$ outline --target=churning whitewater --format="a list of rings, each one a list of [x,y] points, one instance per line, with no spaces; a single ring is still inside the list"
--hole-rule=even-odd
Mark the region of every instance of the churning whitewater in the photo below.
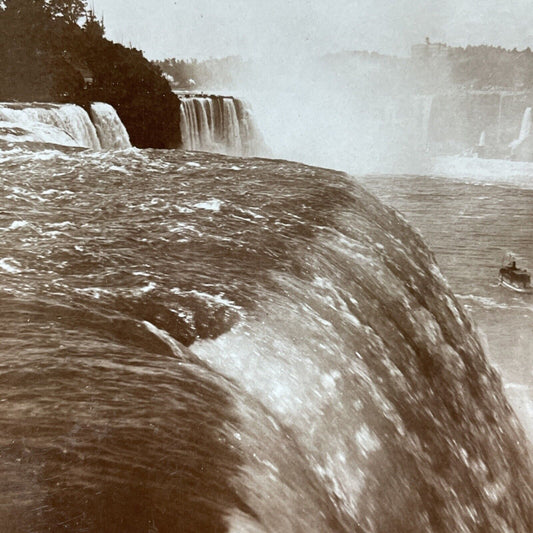
[[[533,530],[533,476],[523,433],[504,397],[499,377],[488,365],[471,322],[451,292],[426,245],[397,212],[387,208],[345,174],[284,161],[234,158],[197,152],[134,150],[106,152],[12,149],[2,154],[0,294],[3,323],[0,364],[0,519],[6,531],[173,532],[427,532],[528,533]]]
[[[48,145],[54,145],[87,148],[94,150],[106,150],[131,148],[129,136],[116,111],[111,105],[100,102],[90,104],[90,114],[80,106],[73,104],[21,103],[0,103],[0,146],[14,144],[39,145],[44,147]]]

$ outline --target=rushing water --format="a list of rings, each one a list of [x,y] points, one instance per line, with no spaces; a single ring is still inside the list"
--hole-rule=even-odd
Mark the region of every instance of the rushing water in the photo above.
[[[123,149],[131,147],[129,136],[116,111],[111,105],[100,102],[93,102],[90,107],[90,114],[78,105],[70,104],[28,103],[11,103],[0,103],[0,145],[8,147],[15,143],[20,144],[48,146],[53,144],[57,145],[75,147],[84,147],[96,150]]]
[[[235,155],[251,156],[268,155],[269,151],[263,141],[248,104],[244,101],[237,98],[213,95],[205,96],[190,94],[180,94],[180,129],[182,133],[183,147],[188,150],[197,150]]]
[[[497,285],[497,274],[506,253],[513,252],[521,266],[533,268],[533,164],[472,159],[464,161],[447,160],[454,165],[447,177],[397,176],[366,177],[364,184],[384,201],[400,210],[414,226],[422,232],[424,239],[436,254],[439,265],[455,293],[470,312],[486,340],[489,357],[499,368],[506,382],[507,394],[533,442],[533,294],[516,294]],[[462,163],[462,172],[456,172]],[[441,161],[437,168],[443,169]]]
[[[0,291],[3,330],[0,351],[0,522],[6,531],[179,532],[459,532],[527,533],[533,529],[533,473],[523,434],[503,396],[499,379],[486,363],[472,323],[451,292],[432,255],[403,219],[343,174],[284,161],[232,158],[201,153],[144,151],[101,152],[12,149],[1,154]],[[432,219],[463,213],[463,221],[486,232],[489,209],[456,200],[457,191],[479,203],[513,201],[513,191],[477,188],[417,178],[386,178],[367,181],[391,203],[398,201],[416,226],[430,221],[424,201],[446,205]],[[443,251],[430,224],[426,230],[450,282],[478,318],[496,302],[530,316],[532,311],[493,286],[500,245],[491,241],[497,257],[481,259],[482,253],[450,254],[451,245],[472,248],[457,227]],[[476,261],[476,266],[454,270],[454,261]],[[509,241],[522,253],[520,231]],[[500,231],[512,234],[507,224],[499,223]]]

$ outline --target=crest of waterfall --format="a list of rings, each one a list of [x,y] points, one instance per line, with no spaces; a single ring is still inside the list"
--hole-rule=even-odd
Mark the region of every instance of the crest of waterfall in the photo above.
[[[245,102],[237,98],[220,96],[188,96],[181,95],[180,124],[183,146],[187,150],[197,150],[234,155],[249,156],[265,154],[266,150],[261,136],[253,118],[249,105]]]
[[[9,135],[13,136],[20,135],[19,141],[26,141],[48,143],[89,148],[98,150],[102,148],[95,128],[87,112],[79,106],[72,104],[13,104],[5,103],[0,105],[0,127]],[[5,140],[13,140],[9,137]]]
[[[91,104],[90,112],[91,118],[96,130],[102,150],[117,150],[131,148],[131,144],[127,130],[121,121],[115,109],[109,104],[101,102],[96,102]]]

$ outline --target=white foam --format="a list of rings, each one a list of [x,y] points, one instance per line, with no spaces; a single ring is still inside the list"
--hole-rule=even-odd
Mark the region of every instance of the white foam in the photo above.
[[[147,285],[136,290],[137,293],[142,293],[142,294],[150,292],[154,290],[157,286],[154,282],[150,281]]]
[[[8,229],[11,230],[13,230],[21,228],[27,226],[29,223],[25,220],[18,220],[13,222],[12,223]]]
[[[6,257],[8,258],[4,258],[0,259],[0,268],[9,273],[16,274],[21,272],[22,271],[19,267],[21,266],[19,262],[14,259],[10,257]]]
[[[242,308],[226,297],[225,297],[223,293],[211,294],[195,290],[183,291],[177,287],[171,289],[171,293],[178,295],[192,295],[202,300],[209,305],[223,306],[231,308],[238,310]]]
[[[185,358],[191,361],[197,362],[200,360],[194,354],[178,341],[171,336],[168,332],[159,328],[150,322],[148,321],[142,321],[142,323],[146,328],[150,332],[157,337],[167,345],[172,351],[175,356],[179,358]]]
[[[221,207],[223,202],[221,200],[217,199],[214,199],[202,202],[201,202],[194,204],[194,208],[195,207],[199,209],[203,209],[212,211],[216,212],[220,210]]]

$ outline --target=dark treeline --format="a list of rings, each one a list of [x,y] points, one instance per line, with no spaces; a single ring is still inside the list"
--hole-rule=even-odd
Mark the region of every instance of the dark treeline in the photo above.
[[[179,129],[179,102],[158,67],[146,60],[140,51],[111,42],[104,37],[104,27],[87,8],[85,0],[0,0],[0,100],[62,102],[70,102],[85,106],[92,101],[106,102],[114,106],[127,129],[133,145],[140,147],[166,148],[178,146],[181,140]]]
[[[174,88],[180,89],[225,88],[233,86],[245,70],[248,64],[239,56],[228,56],[228,57],[217,59],[212,58],[207,60],[187,59],[168,59],[153,62],[166,74],[171,77],[170,81]]]

